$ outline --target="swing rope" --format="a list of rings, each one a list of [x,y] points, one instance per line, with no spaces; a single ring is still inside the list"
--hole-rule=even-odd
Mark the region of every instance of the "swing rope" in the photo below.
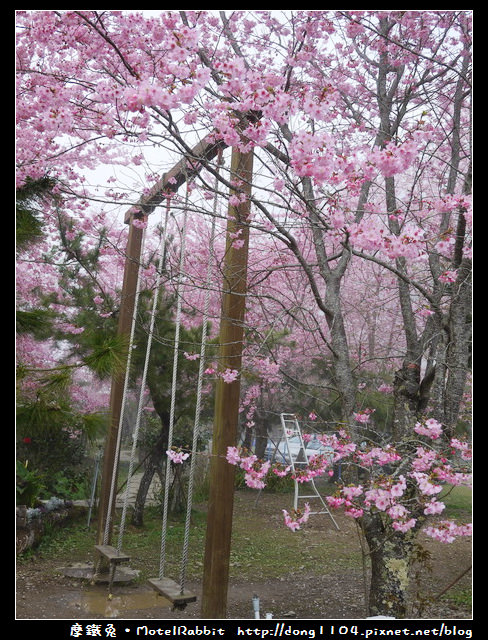
[[[171,450],[173,436],[178,366],[179,345],[181,321],[181,292],[186,249],[186,227],[188,207],[188,200],[189,190],[187,185],[182,228],[178,278],[177,285],[177,306],[175,324],[175,332],[173,358],[173,369],[171,393],[171,400],[169,424],[168,439],[168,450]],[[165,485],[163,511],[159,575],[159,579],[162,580],[164,575],[166,548],[166,538],[168,514],[169,491],[170,481],[171,465],[168,458],[166,465]]]
[[[166,246],[165,235],[167,228],[169,213],[169,197],[168,199],[166,210],[163,235],[162,234],[157,266],[157,276],[154,291],[146,349],[145,359],[140,388],[138,406],[135,425],[127,480],[120,526],[117,550],[120,554],[124,533],[130,486],[130,482],[132,478],[143,408],[147,376],[154,332],[155,319],[158,300],[163,271],[165,262]]]
[[[134,308],[132,319],[124,383],[122,398],[121,411],[119,419],[113,471],[112,476],[110,492],[103,539],[103,544],[107,546],[109,535],[110,527],[112,516],[112,509],[115,497],[116,472],[118,467],[119,461],[121,442],[121,437],[129,380],[132,355],[139,298],[140,294],[140,285],[141,263],[138,268]],[[145,230],[144,228],[141,247],[141,256],[145,241]],[[121,549],[118,549],[119,554]]]
[[[214,246],[216,223],[216,217],[218,201],[218,195],[217,191],[219,167],[222,166],[222,151],[220,151],[218,160],[214,194],[213,209],[210,240],[209,245],[210,249],[209,260],[207,266],[201,343],[200,350],[199,370],[197,386],[197,394],[190,465],[187,506],[185,525],[180,578],[181,595],[184,593],[188,560],[189,539],[193,494],[193,490],[196,461],[196,455],[200,426],[203,378],[204,373],[209,319],[210,292],[213,276],[213,268]]]

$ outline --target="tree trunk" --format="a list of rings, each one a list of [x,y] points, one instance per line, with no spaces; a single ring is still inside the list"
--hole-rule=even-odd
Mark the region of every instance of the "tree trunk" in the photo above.
[[[349,355],[349,350],[339,294],[336,296],[328,292],[328,302],[334,309],[334,313],[327,315],[327,321],[331,336],[331,344],[333,352],[332,364],[333,378],[334,384],[340,396],[341,418],[342,422],[346,425],[351,425],[351,419],[355,404],[356,396],[356,386],[354,382]]]
[[[368,612],[369,616],[383,615],[398,618],[405,618],[408,612],[408,592],[412,550],[412,544],[415,534],[395,532],[385,528],[380,513],[361,518],[361,525],[369,547],[371,562],[371,579],[369,593]]]
[[[146,499],[154,474],[156,470],[153,464],[150,462],[143,473],[136,497],[134,507],[132,518],[132,523],[134,526],[141,527],[143,526],[143,516]]]
[[[172,465],[173,479],[170,489],[170,512],[174,514],[184,513],[187,500],[183,483],[183,467],[179,464]]]
[[[164,453],[166,449],[168,438],[167,429],[163,427],[157,441],[153,447],[149,456],[147,464],[140,483],[136,497],[132,519],[132,524],[139,527],[143,527],[143,514],[148,492],[155,473],[162,477],[162,468],[165,457]]]
[[[255,452],[258,458],[264,459],[268,440],[268,431],[266,422],[258,415],[255,416],[256,424],[255,428],[256,442],[256,450]]]

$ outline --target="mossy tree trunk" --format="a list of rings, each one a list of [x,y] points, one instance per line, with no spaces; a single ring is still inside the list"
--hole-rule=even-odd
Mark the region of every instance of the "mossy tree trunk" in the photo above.
[[[368,544],[371,564],[371,579],[369,587],[368,615],[373,616],[383,615],[400,619],[404,618],[408,615],[410,574],[416,531],[412,530],[405,533],[395,531],[385,526],[380,513],[361,518],[362,529]]]

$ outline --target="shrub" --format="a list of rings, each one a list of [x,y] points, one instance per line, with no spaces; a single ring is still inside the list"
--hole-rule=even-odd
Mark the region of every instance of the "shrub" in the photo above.
[[[24,505],[30,508],[34,507],[44,486],[42,476],[35,471],[28,469],[28,462],[23,463],[17,459],[16,472],[16,500],[18,505]]]

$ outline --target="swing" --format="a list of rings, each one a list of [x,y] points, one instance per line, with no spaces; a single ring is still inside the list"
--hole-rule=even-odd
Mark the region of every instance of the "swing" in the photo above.
[[[113,476],[109,500],[108,513],[105,525],[103,544],[94,546],[98,556],[93,581],[97,578],[104,559],[110,570],[109,589],[110,598],[117,565],[130,561],[130,556],[121,550],[127,510],[130,479],[132,475],[143,403],[143,397],[151,347],[160,281],[164,260],[165,243],[162,242],[157,272],[158,276],[154,295],[144,368],[141,385],[139,402],[129,467],[127,483],[120,525],[118,544],[117,548],[107,544],[109,533],[111,513],[115,490],[115,472]],[[164,576],[164,555],[166,531],[170,464],[167,466],[160,569],[159,577],[148,580],[149,584],[160,594],[173,604],[174,608],[185,608],[187,603],[196,601],[196,596],[185,589],[185,582],[194,470],[195,455],[192,455],[191,460],[184,542],[180,584]],[[171,448],[176,392],[177,363],[181,317],[181,299],[180,292],[185,252],[185,236],[188,205],[188,188],[185,208],[179,270],[175,340],[171,406],[168,448]],[[192,453],[196,451],[198,437],[206,340],[208,325],[208,309],[210,296],[211,258],[207,268],[207,280],[198,383]],[[121,428],[129,376],[131,349],[129,349],[123,396],[122,409],[117,437],[115,464],[117,466],[120,452]],[[130,346],[133,342],[139,294],[140,272],[139,269],[131,331]],[[217,204],[217,188],[215,194],[210,249],[212,257],[215,231],[215,211]],[[165,229],[167,226],[169,205],[166,211]],[[219,154],[219,166],[221,163],[221,154]]]
[[[216,176],[216,183],[212,221],[210,245],[210,257],[207,267],[205,294],[197,389],[197,395],[190,465],[187,505],[181,566],[179,583],[164,575],[167,522],[170,475],[171,465],[167,462],[166,467],[165,486],[159,576],[148,580],[151,587],[173,605],[173,609],[185,609],[188,603],[197,601],[197,596],[185,588],[186,572],[188,561],[188,548],[192,503],[194,475],[201,409],[202,385],[205,364],[206,342],[209,322],[208,313],[210,298],[210,289],[212,277],[212,261],[215,232],[215,223],[217,203],[217,186],[218,176]],[[174,415],[176,396],[178,355],[181,318],[181,287],[185,253],[185,233],[183,233],[180,256],[179,275],[177,290],[177,304],[171,400],[170,417],[168,440],[168,449],[171,449],[174,423]],[[186,202],[184,214],[183,230],[186,226],[186,220],[188,207]],[[222,156],[220,152],[217,170],[222,163]]]
[[[95,566],[92,583],[96,582],[100,574],[108,565],[109,571],[109,583],[108,590],[109,598],[112,598],[112,588],[116,570],[119,565],[130,561],[130,556],[121,550],[129,488],[129,482],[132,475],[132,466],[129,470],[124,504],[117,548],[108,544],[109,533],[111,521],[112,507],[115,496],[115,485],[116,475],[115,471],[117,467],[120,453],[122,427],[124,415],[125,401],[128,386],[132,347],[134,340],[137,308],[140,292],[140,268],[138,268],[135,301],[132,321],[126,370],[124,383],[123,398],[119,420],[119,426],[117,435],[116,450],[113,473],[103,539],[103,543],[94,547],[98,557]],[[131,458],[131,465],[135,456],[135,447],[136,441],[134,437],[133,448]],[[143,242],[145,237],[144,231]]]
[[[109,585],[108,589],[109,597],[111,599],[112,589],[116,569],[119,564],[130,561],[130,556],[124,553],[120,552],[115,548],[109,545],[96,545],[95,549],[99,555],[99,559],[95,571],[95,579],[99,574],[102,556],[109,564],[110,570]]]
[[[121,550],[125,527],[126,516],[127,512],[130,481],[132,477],[143,405],[143,399],[153,335],[160,280],[165,259],[165,242],[162,238],[157,271],[157,280],[153,302],[144,367],[140,391],[136,421],[133,436],[133,440],[124,500],[121,518],[117,548],[107,544],[110,525],[110,517],[114,496],[115,472],[113,477],[109,501],[108,516],[106,520],[103,544],[94,546],[98,556],[94,574],[94,580],[98,577],[103,560],[108,564],[110,573],[109,584],[109,596],[110,598],[117,565],[130,561],[130,556]],[[130,343],[125,379],[121,414],[119,420],[116,448],[115,467],[118,463],[120,452],[121,436],[128,382],[131,357],[140,289],[140,270],[139,268],[131,330]],[[169,209],[167,206],[164,230],[167,226]]]

